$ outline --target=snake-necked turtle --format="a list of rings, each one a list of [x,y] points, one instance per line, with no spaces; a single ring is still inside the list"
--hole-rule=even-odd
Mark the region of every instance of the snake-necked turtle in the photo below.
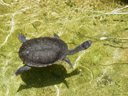
[[[21,67],[17,70],[15,74],[18,75],[22,73],[24,71],[30,70],[32,66],[33,67],[44,67],[49,66],[56,63],[57,62],[62,60],[67,62],[71,67],[72,69],[72,65],[70,61],[66,56],[67,55],[72,55],[78,52],[86,49],[89,48],[92,42],[91,40],[86,41],[84,42],[80,45],[73,49],[68,49],[67,45],[63,40],[59,39],[59,36],[58,35],[54,33],[54,37],[45,37],[35,38],[28,40],[27,40],[23,34],[18,35],[18,37],[19,41],[23,43],[19,50],[19,56],[23,62],[23,63],[27,65]]]

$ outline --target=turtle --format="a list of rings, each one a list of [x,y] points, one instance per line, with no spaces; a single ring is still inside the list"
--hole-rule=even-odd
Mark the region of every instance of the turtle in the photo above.
[[[92,41],[90,40],[84,42],[75,48],[73,49],[68,49],[67,45],[64,41],[60,39],[58,35],[55,32],[53,37],[42,37],[30,39],[29,40],[27,39],[26,38],[24,34],[19,34],[18,37],[19,40],[22,44],[19,50],[19,56],[21,60],[22,60],[25,65],[20,67],[15,73],[16,76],[21,74],[23,72],[29,70],[33,67],[46,67],[56,63],[60,61],[65,61],[69,64],[72,69],[73,67],[70,61],[66,56],[67,55],[72,55],[78,52],[86,49],[89,48],[92,43]]]

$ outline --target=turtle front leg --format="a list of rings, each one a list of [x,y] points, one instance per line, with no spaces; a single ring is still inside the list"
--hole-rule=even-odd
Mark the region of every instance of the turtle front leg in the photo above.
[[[59,37],[54,31],[54,37],[58,39],[59,39]]]
[[[23,42],[27,41],[25,36],[23,35],[25,34],[19,34],[18,37],[19,41],[23,43]]]
[[[32,68],[28,66],[24,66],[20,67],[16,72],[15,75],[18,75],[25,71],[30,70]]]
[[[90,47],[92,42],[93,41],[89,40],[82,43],[82,44],[73,49],[69,49],[67,52],[67,55],[72,55],[78,52],[86,49]]]
[[[67,57],[63,58],[62,60],[67,62],[70,66],[72,69],[73,67],[70,61]]]

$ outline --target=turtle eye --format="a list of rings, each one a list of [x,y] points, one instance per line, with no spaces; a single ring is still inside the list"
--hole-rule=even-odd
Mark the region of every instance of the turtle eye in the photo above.
[[[81,45],[86,49],[89,48],[92,42],[93,41],[89,40],[85,42]]]

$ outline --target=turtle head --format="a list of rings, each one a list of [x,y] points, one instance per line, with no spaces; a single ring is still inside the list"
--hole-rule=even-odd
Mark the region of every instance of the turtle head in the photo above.
[[[72,55],[80,51],[85,50],[91,46],[92,41],[91,40],[87,40],[89,41],[86,41],[81,44],[75,48],[74,49],[70,49],[67,51],[67,55]]]
[[[92,42],[93,41],[90,40],[86,41],[80,45],[82,45],[82,48],[84,48],[84,50],[90,47]]]

